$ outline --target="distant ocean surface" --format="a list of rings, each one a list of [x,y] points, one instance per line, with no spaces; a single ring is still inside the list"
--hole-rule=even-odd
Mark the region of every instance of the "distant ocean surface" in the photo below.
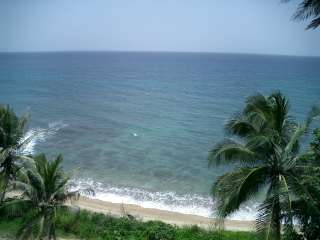
[[[320,102],[320,58],[230,54],[181,53],[107,52],[68,52],[64,53],[0,53],[0,103],[9,104],[20,114],[26,112],[31,113],[30,134],[38,129],[51,128],[48,133],[39,136],[26,147],[25,151],[31,153],[45,152],[53,156],[61,152],[65,157],[64,167],[72,173],[74,182],[79,186],[90,186],[96,189],[96,198],[115,202],[134,203],[142,206],[207,216],[211,216],[213,203],[210,197],[210,186],[219,175],[227,171],[231,167],[220,167],[208,169],[207,159],[208,151],[224,136],[223,127],[225,120],[243,106],[246,97],[257,92],[268,94],[275,90],[280,90],[290,98],[292,107],[292,117],[302,121],[313,104]],[[250,204],[232,218],[237,219],[252,219],[254,215],[254,204]]]

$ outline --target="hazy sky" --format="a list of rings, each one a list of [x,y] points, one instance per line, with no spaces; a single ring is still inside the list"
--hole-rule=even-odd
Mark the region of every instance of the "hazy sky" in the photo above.
[[[289,4],[281,4],[279,0],[0,0],[0,51],[47,51],[82,50],[179,51],[232,52],[303,55],[320,55],[320,29],[305,31],[306,23],[295,22],[290,20],[299,1],[294,1]]]

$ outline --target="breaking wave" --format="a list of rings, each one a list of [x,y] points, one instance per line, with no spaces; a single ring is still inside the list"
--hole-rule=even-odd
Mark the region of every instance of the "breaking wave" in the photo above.
[[[118,187],[97,182],[91,179],[73,179],[73,188],[75,189],[92,188],[95,192],[95,196],[89,196],[90,198],[97,199],[114,203],[134,204],[146,208],[152,208],[187,214],[190,214],[207,217],[215,217],[211,206],[214,206],[214,202],[211,197],[206,197],[196,194],[187,194],[183,195],[172,192],[151,192],[140,188],[126,187]],[[256,215],[257,204],[252,204],[243,207],[235,214],[229,218],[233,220],[254,220]]]
[[[73,189],[79,189],[90,188],[95,191],[95,195],[88,197],[101,200],[115,203],[134,204],[146,208],[151,208],[170,211],[179,213],[190,214],[207,217],[214,217],[213,206],[214,206],[214,202],[211,197],[197,194],[178,194],[174,192],[166,192],[148,191],[142,188],[138,188],[123,186],[115,186],[95,181],[92,179],[73,179],[72,182]],[[36,150],[35,149],[36,145],[47,140],[63,128],[67,127],[68,125],[62,121],[57,121],[49,124],[47,128],[35,128],[28,131],[22,141],[24,142],[21,151],[24,154],[35,154]],[[257,204],[251,203],[244,206],[235,214],[229,218],[231,219],[236,220],[254,220],[256,215]]]
[[[48,128],[35,128],[28,131],[26,133],[24,137],[21,142],[23,143],[21,151],[22,154],[31,154],[31,155],[35,153],[35,147],[37,143],[43,142],[55,134],[61,129],[67,126],[67,124],[62,121],[58,121],[50,123],[49,122]]]

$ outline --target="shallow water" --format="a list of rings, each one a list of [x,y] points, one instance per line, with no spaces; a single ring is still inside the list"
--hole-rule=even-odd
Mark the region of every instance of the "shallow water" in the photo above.
[[[183,53],[71,52],[68,53],[30,53],[0,54],[0,102],[14,107],[19,113],[30,112],[32,117],[30,129],[51,128],[50,133],[31,142],[25,151],[32,152],[47,152],[52,155],[62,153],[65,157],[64,165],[73,175],[78,184],[96,186],[98,198],[120,202],[127,202],[164,209],[206,215],[211,213],[212,202],[209,196],[210,186],[216,177],[226,171],[229,167],[207,168],[207,153],[214,144],[223,137],[223,126],[225,119],[242,107],[246,97],[259,91],[266,94],[278,88],[290,98],[292,105],[292,116],[302,121],[312,104],[320,101],[320,58],[250,55]],[[252,215],[249,210],[240,214],[237,218],[245,218]]]

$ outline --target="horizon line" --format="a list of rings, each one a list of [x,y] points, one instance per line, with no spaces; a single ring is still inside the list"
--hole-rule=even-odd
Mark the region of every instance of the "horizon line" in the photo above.
[[[107,52],[122,53],[167,53],[196,54],[217,54],[244,55],[248,55],[269,56],[290,57],[294,57],[315,58],[320,58],[320,55],[301,55],[287,54],[265,53],[259,53],[237,52],[230,52],[208,51],[181,51],[159,50],[40,50],[32,51],[26,50],[28,51],[0,51],[0,54],[15,54],[24,53],[28,54],[37,53],[91,53],[102,53]]]

